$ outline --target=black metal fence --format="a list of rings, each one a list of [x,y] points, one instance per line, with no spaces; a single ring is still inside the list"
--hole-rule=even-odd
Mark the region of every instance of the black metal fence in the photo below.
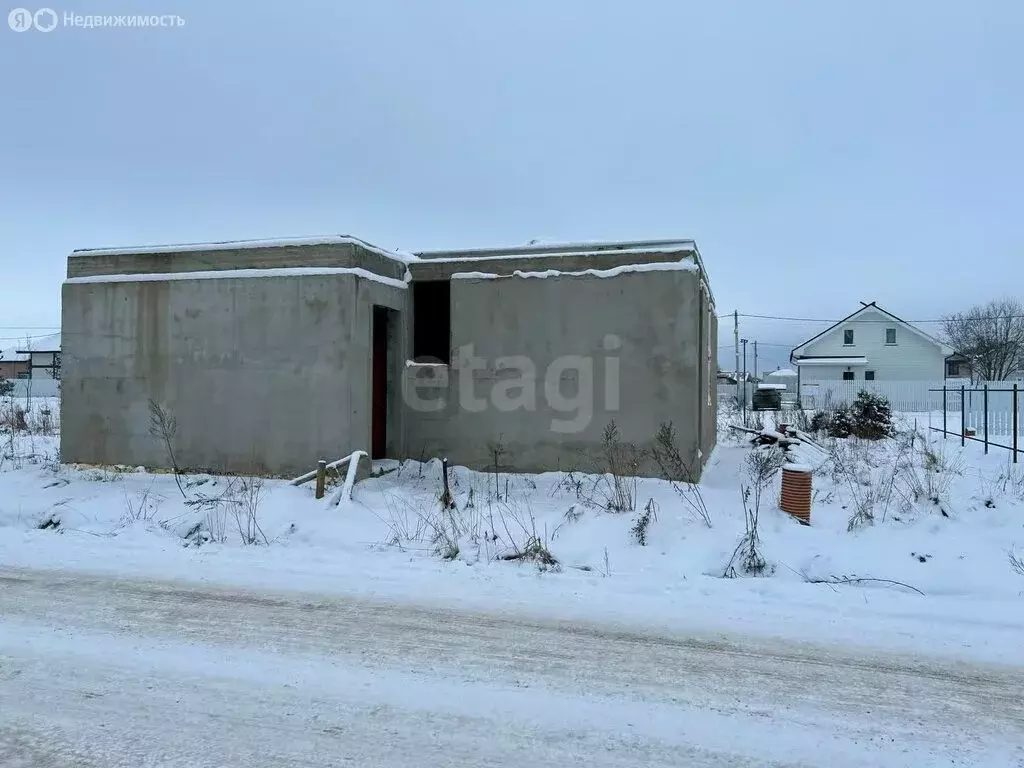
[[[1024,421],[1021,417],[1021,388],[1015,383],[1011,388],[1005,386],[993,387],[986,385],[979,387],[947,387],[929,390],[942,394],[942,427],[929,427],[945,436],[957,436],[964,446],[968,440],[983,443],[986,455],[991,446],[1012,451],[1012,461],[1018,464],[1018,457],[1024,450],[1019,447],[1021,443],[1021,431]],[[953,426],[957,431],[950,431]]]

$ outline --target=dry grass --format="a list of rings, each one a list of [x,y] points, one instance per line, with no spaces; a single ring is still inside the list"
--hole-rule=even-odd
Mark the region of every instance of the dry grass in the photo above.
[[[781,452],[771,448],[753,450],[748,456],[746,462],[747,485],[741,485],[741,496],[744,510],[745,530],[723,572],[723,578],[735,578],[741,575],[758,576],[770,574],[773,570],[762,553],[759,526],[759,511],[764,492],[772,487],[775,478],[784,462]]]
[[[1008,559],[1011,566],[1016,573],[1024,577],[1024,555],[1022,555],[1013,550],[1008,553]]]
[[[551,552],[549,543],[551,538],[546,529],[540,530],[528,500],[514,495],[503,495],[500,501],[488,496],[482,505],[476,501],[477,495],[471,487],[464,504],[445,507],[433,496],[410,497],[394,494],[386,497],[387,515],[380,518],[390,531],[386,545],[402,547],[419,544],[443,559],[454,560],[463,557],[483,559],[488,562],[499,560],[534,563],[540,570],[560,570],[560,564]],[[575,509],[567,513],[564,523],[579,519]]]
[[[692,467],[683,457],[678,448],[676,432],[671,421],[661,425],[655,437],[652,457],[659,467],[662,477],[666,479],[692,516],[709,528],[713,526],[710,512],[705,503],[699,485],[689,481],[695,476]]]
[[[127,489],[124,489],[125,511],[121,519],[122,526],[137,522],[153,520],[159,507],[159,501],[151,494],[151,489],[148,488],[138,493],[133,499],[128,493]]]
[[[228,477],[224,490],[214,496],[199,492],[184,492],[186,506],[192,509],[205,511],[205,517],[186,534],[185,538],[197,544],[207,541],[222,542],[226,541],[229,520],[233,520],[241,542],[245,545],[270,544],[259,522],[261,504],[266,494],[264,478],[256,476]]]
[[[646,546],[648,543],[648,533],[651,523],[657,521],[658,504],[651,498],[638,518],[631,529],[631,534],[636,542],[641,546]]]

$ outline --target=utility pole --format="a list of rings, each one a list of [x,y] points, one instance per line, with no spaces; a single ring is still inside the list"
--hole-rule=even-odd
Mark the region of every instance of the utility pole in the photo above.
[[[756,339],[753,343],[754,357],[754,379],[757,380],[758,374],[758,358],[757,343]]]
[[[748,340],[744,338],[740,340],[743,346],[743,369],[742,376],[743,386],[741,403],[744,420],[744,424],[746,424],[746,413],[747,391],[747,357],[746,353]]]
[[[740,363],[739,336],[738,323],[738,309],[734,313],[734,341],[735,361],[734,374],[737,380],[737,386],[739,377]]]

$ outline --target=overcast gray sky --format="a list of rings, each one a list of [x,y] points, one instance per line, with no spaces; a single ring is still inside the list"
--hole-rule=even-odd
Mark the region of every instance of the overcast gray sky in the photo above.
[[[530,239],[571,240],[694,237],[708,266],[719,311],[838,319],[870,299],[908,319],[929,319],[977,301],[1023,291],[1024,219],[1020,211],[1024,125],[1024,3],[1006,1],[726,2],[555,0],[464,0],[259,3],[203,0],[82,2],[73,7],[51,5],[59,14],[177,14],[187,22],[181,28],[66,28],[18,33],[0,26],[3,108],[0,116],[0,322],[3,339],[30,333],[21,327],[59,325],[60,285],[68,252],[77,247],[346,233],[401,249],[520,244]],[[769,368],[786,357],[784,348],[816,330],[804,324],[743,319],[743,335],[763,342]]]

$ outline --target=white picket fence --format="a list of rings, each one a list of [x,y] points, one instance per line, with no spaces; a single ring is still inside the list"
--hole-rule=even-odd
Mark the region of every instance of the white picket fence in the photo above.
[[[945,411],[959,413],[961,409],[961,387],[964,394],[963,400],[969,412],[982,412],[984,403],[983,385],[975,385],[959,380],[945,382],[941,381],[891,381],[887,382],[837,381],[802,383],[800,389],[800,399],[806,409],[832,409],[852,402],[863,389],[888,398],[893,411],[908,413],[941,412],[945,403]],[[1012,392],[989,392],[989,411],[1011,410]],[[1019,382],[987,382],[991,390],[1011,390],[1015,383],[1024,392],[1024,386]],[[945,400],[942,390],[946,386]]]
[[[962,380],[936,381],[881,382],[841,381],[802,383],[800,387],[800,402],[807,411],[832,410],[852,402],[863,389],[887,397],[893,412],[907,414],[931,414],[931,423],[941,427],[944,411],[947,430],[957,433],[963,427],[974,430],[979,436],[984,434],[987,413],[988,432],[990,436],[1012,435],[1014,422],[1012,389],[1016,383],[1018,389],[1016,422],[1019,435],[1024,435],[1024,385],[1020,382],[988,382],[987,409],[984,385],[973,385]],[[719,399],[735,401],[741,385],[718,384]],[[756,385],[747,385],[747,404],[749,408],[751,394]],[[944,384],[946,388],[945,397],[942,391]]]
[[[987,422],[987,432],[989,436],[1008,436],[1013,434],[1015,422],[1018,436],[1024,435],[1024,388],[1019,385],[1016,401],[1016,422],[1014,418],[1014,396],[1012,390],[1014,382],[1004,383],[989,383],[987,396],[984,387],[969,389],[947,389],[945,419],[947,431],[959,433],[962,428],[973,430],[979,438],[985,435]]]

